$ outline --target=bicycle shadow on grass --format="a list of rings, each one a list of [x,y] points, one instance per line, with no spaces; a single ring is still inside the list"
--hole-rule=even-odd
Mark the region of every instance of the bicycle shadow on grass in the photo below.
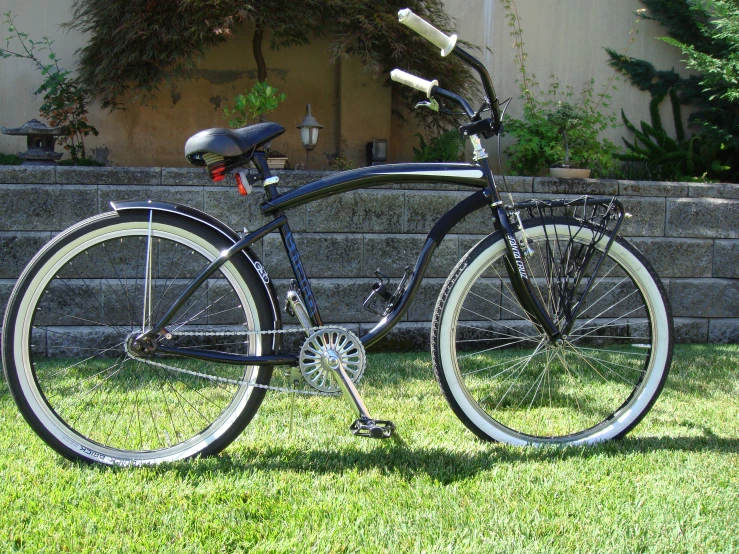
[[[481,451],[474,453],[455,452],[440,448],[411,447],[388,441],[369,451],[355,447],[343,448],[320,448],[304,450],[296,446],[278,445],[267,448],[259,447],[248,447],[233,453],[227,452],[217,457],[160,466],[163,471],[180,473],[187,478],[206,481],[215,473],[226,475],[256,470],[278,472],[301,472],[326,475],[341,474],[347,471],[364,472],[377,470],[410,481],[422,474],[445,485],[473,477],[482,472],[503,464],[511,465],[532,462],[556,462],[574,458],[584,460],[601,457],[623,457],[636,453],[651,453],[657,451],[718,452],[729,454],[739,453],[739,439],[717,437],[709,432],[706,436],[686,437],[635,437],[586,447],[547,448],[513,447],[493,444]]]

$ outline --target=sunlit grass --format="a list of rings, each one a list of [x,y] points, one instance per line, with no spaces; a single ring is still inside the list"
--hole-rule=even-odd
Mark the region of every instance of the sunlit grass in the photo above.
[[[372,355],[360,389],[373,416],[395,421],[401,439],[379,442],[351,437],[347,429],[353,416],[342,398],[292,397],[270,392],[254,421],[234,444],[218,457],[140,469],[114,469],[67,462],[42,443],[22,419],[6,389],[0,391],[0,552],[9,552],[463,552],[739,552],[739,347],[735,345],[677,347],[671,375],[662,396],[645,420],[624,440],[587,448],[549,449],[516,448],[479,441],[453,416],[434,381],[429,353]]]

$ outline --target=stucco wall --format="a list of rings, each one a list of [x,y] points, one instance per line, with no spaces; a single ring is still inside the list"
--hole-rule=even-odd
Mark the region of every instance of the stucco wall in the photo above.
[[[374,138],[390,139],[391,161],[408,160],[417,141],[412,116],[405,122],[391,115],[391,94],[385,76],[366,73],[356,59],[348,59],[334,65],[328,64],[327,37],[306,46],[266,53],[270,82],[288,94],[288,100],[270,117],[288,129],[273,145],[290,156],[292,164],[306,161],[295,126],[303,119],[306,103],[310,102],[315,116],[324,126],[317,149],[310,154],[309,167],[325,167],[326,155],[340,152],[358,162],[364,161],[364,144]],[[189,80],[174,87],[164,86],[154,106],[142,107],[130,102],[128,112],[105,113],[93,107],[90,121],[102,132],[87,142],[112,164],[124,166],[185,166],[182,150],[186,138],[204,128],[225,125],[220,107],[239,92],[254,85],[256,69],[251,53],[251,31],[245,27],[226,43],[208,52]],[[523,25],[529,68],[544,86],[552,74],[557,75],[563,86],[571,85],[578,91],[584,81],[592,77],[603,84],[612,76],[602,46],[610,46],[620,51],[628,42],[635,10],[643,6],[636,0],[517,0]],[[456,17],[459,36],[480,47],[479,53],[490,70],[501,98],[518,97],[512,43],[500,0],[446,0],[448,11]],[[82,35],[60,31],[59,25],[69,19],[70,0],[2,0],[2,10],[16,14],[19,28],[33,37],[49,36],[65,66],[73,66],[75,51],[86,43]],[[42,79],[27,60],[0,60],[0,125],[17,126],[38,115],[40,100],[32,94]],[[677,50],[654,39],[665,32],[652,22],[643,22],[630,54],[651,60],[660,68],[681,67]],[[648,96],[623,83],[613,93],[612,108],[616,111],[623,107],[634,121],[648,118]],[[0,135],[0,152],[16,152],[23,149],[23,140]],[[609,131],[609,138],[620,143],[622,128]],[[509,113],[520,115],[520,103],[514,103]],[[669,125],[672,118],[666,113],[665,122]],[[2,28],[0,40],[6,36]]]
[[[647,256],[662,279],[672,303],[677,340],[684,342],[739,342],[739,185],[602,181],[570,181],[545,178],[515,178],[507,180],[517,201],[540,194],[552,198],[581,193],[618,195],[632,217],[625,221],[621,231]],[[379,318],[361,308],[369,291],[378,267],[396,283],[406,265],[413,265],[428,231],[442,214],[471,193],[468,189],[436,184],[405,184],[354,191],[293,209],[287,213],[325,322],[334,322],[366,333]],[[0,168],[0,306],[3,310],[15,280],[31,256],[57,232],[84,218],[109,210],[110,200],[151,199],[182,203],[205,211],[236,229],[256,229],[267,221],[258,210],[264,196],[258,192],[244,199],[237,194],[231,178],[216,186],[199,170],[168,168],[17,168]],[[492,229],[489,215],[483,209],[466,218],[447,236],[435,253],[426,278],[405,319],[383,345],[387,347],[426,349],[432,311],[443,282],[460,257]],[[269,235],[255,248],[282,298],[293,276],[278,235]],[[280,172],[281,186],[291,187],[320,178],[321,172]]]

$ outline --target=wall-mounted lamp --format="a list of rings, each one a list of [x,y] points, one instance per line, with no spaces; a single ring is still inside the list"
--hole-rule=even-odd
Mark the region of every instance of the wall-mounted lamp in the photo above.
[[[308,151],[310,151],[314,149],[317,143],[319,131],[323,126],[312,116],[310,104],[307,104],[307,109],[305,118],[303,120],[297,127],[300,131],[301,135],[301,140],[304,148]]]

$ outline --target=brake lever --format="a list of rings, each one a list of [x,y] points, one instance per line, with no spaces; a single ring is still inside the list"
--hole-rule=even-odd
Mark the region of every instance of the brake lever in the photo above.
[[[438,101],[434,98],[419,102],[415,105],[415,109],[424,107],[436,112],[439,112],[440,109]]]

